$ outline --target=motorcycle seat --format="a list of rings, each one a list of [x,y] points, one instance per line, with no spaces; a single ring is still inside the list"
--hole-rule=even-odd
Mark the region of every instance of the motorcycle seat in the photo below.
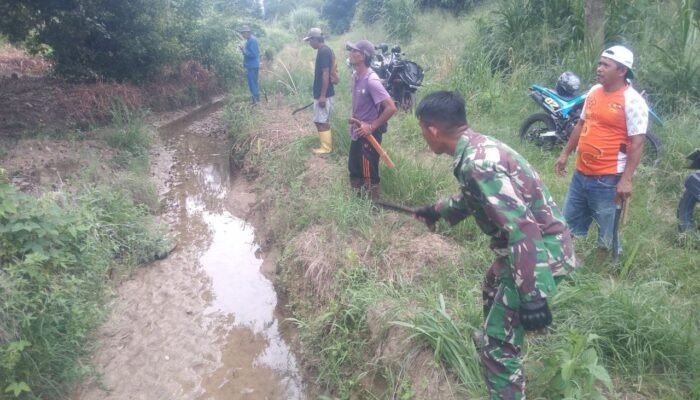
[[[572,100],[577,97],[577,94],[565,94],[557,93],[559,97],[563,100],[567,102]]]

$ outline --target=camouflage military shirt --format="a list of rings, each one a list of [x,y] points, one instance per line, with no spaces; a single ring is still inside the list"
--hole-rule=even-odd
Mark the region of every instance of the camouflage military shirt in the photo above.
[[[529,301],[535,297],[552,295],[557,290],[552,277],[568,274],[575,266],[571,237],[560,211],[554,202],[547,188],[527,161],[511,148],[497,140],[468,130],[459,140],[454,157],[454,174],[461,186],[461,192],[453,197],[438,202],[435,207],[450,224],[454,224],[473,214],[482,232],[492,237],[491,246],[497,254],[507,257],[511,267],[509,271],[518,288],[522,301]]]

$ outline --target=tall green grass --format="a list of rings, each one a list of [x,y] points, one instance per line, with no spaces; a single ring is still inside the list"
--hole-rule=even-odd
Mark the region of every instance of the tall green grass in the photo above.
[[[376,299],[379,288],[375,286],[375,281],[367,270],[356,265],[345,270],[337,276],[337,286],[340,290],[338,300],[314,313],[315,317],[311,320],[296,318],[291,319],[296,324],[302,338],[309,347],[305,355],[309,364],[316,366],[317,381],[331,394],[340,398],[350,398],[355,394],[364,392],[359,382],[368,372],[366,368],[360,371],[349,371],[347,365],[361,365],[365,363],[368,349],[367,326],[367,309]],[[360,397],[366,397],[370,393],[364,393]]]
[[[386,0],[384,3],[383,19],[384,23],[384,29],[390,38],[405,41],[410,41],[414,33],[415,17],[417,10],[416,3],[412,0]]]
[[[5,396],[24,398],[63,398],[74,383],[90,371],[90,366],[78,361],[92,351],[91,335],[104,317],[104,303],[107,293],[108,275],[112,269],[128,269],[139,263],[152,260],[167,247],[162,231],[155,226],[145,208],[134,204],[126,193],[114,191],[106,187],[85,187],[79,195],[52,193],[38,199],[18,193],[8,183],[0,183],[0,308],[0,388]]]
[[[149,169],[149,151],[151,144],[151,138],[146,128],[143,118],[142,112],[131,110],[122,102],[116,101],[112,103],[112,115],[113,125],[108,128],[106,138],[106,142],[118,151],[113,160],[117,165],[139,171],[144,172]]]
[[[479,356],[478,352],[470,338],[466,337],[465,333],[476,328],[469,326],[458,326],[447,312],[444,297],[440,294],[438,307],[432,311],[420,311],[411,323],[397,322],[395,324],[406,328],[413,333],[410,337],[426,341],[434,350],[436,357],[451,367],[463,384],[473,391],[477,391],[481,388],[482,374],[478,360]]]
[[[107,186],[101,173],[88,168],[75,181],[75,185],[68,192],[48,192],[38,198],[19,193],[0,176],[0,393],[2,398],[52,399],[65,398],[74,384],[93,370],[88,360],[93,348],[93,333],[104,319],[110,276],[124,276],[137,265],[164,256],[172,247],[162,226],[153,223],[151,213],[158,209],[157,196],[148,178],[148,159],[151,140],[140,113],[129,110],[123,103],[113,103],[113,124],[106,129],[104,138],[116,151],[113,161],[129,170],[119,172]]]
[[[322,27],[322,23],[320,13],[315,9],[306,7],[302,7],[294,10],[287,15],[285,23],[287,29],[300,38],[307,33],[310,28],[315,27]]]
[[[552,306],[555,323],[550,335],[530,340],[524,350],[530,397],[563,398],[623,397],[635,391],[648,398],[698,398],[699,332],[697,313],[700,287],[696,278],[700,247],[677,233],[675,212],[685,174],[683,155],[699,145],[696,124],[700,111],[692,96],[687,96],[668,107],[662,105],[664,126],[653,126],[665,146],[665,157],[656,169],[641,169],[635,177],[629,224],[622,228],[624,253],[619,266],[594,261],[595,233],[575,242],[581,266],[571,281],[562,284]],[[341,83],[337,88],[332,123],[335,151],[328,159],[332,166],[325,172],[329,183],[304,186],[304,165],[314,141],[306,137],[289,144],[289,157],[275,157],[259,164],[262,182],[280,194],[274,198],[275,238],[284,244],[313,224],[327,226],[340,237],[368,243],[366,255],[339,260],[333,295],[318,310],[318,303],[291,288],[290,301],[301,329],[303,343],[313,356],[309,361],[318,368],[320,382],[334,394],[357,390],[362,378],[377,372],[395,386],[410,387],[410,383],[394,382],[401,374],[395,365],[378,367],[366,360],[380,344],[369,342],[362,315],[385,303],[405,306],[389,317],[415,336],[415,343],[429,345],[442,365],[478,396],[485,388],[472,377],[477,364],[470,347],[470,333],[482,322],[479,302],[481,277],[493,258],[488,241],[471,219],[453,227],[439,225],[439,232],[460,246],[461,263],[430,272],[423,272],[415,279],[388,283],[375,270],[397,236],[384,214],[349,195],[345,162],[349,146],[346,121],[350,110],[349,75],[341,63]],[[525,156],[537,170],[561,206],[570,180],[554,175],[553,164],[557,154],[519,141],[517,130],[524,119],[538,110],[526,94],[532,83],[552,86],[563,70],[573,70],[589,85],[601,49],[583,49],[567,26],[580,24],[576,4],[560,0],[535,1],[531,3],[563,8],[543,11],[534,21],[522,21],[521,1],[507,0],[477,8],[473,13],[458,19],[439,11],[416,14],[412,41],[401,44],[410,59],[414,53],[426,70],[425,86],[419,91],[419,98],[436,89],[452,89],[464,94],[471,128],[505,142]],[[401,114],[391,119],[383,144],[398,166],[394,171],[380,166],[385,199],[410,206],[424,205],[458,191],[449,156],[436,157],[427,150],[413,116]],[[635,49],[652,49],[651,38],[668,38],[660,21],[670,22],[678,1],[661,10],[654,2],[637,2],[633,6],[639,13],[619,11],[611,19],[630,22],[610,34],[634,44]],[[283,71],[276,67],[275,79],[285,76],[286,82],[269,86],[299,102],[310,93],[313,52],[302,44],[285,48],[278,57],[286,63]],[[673,71],[651,74],[662,61],[655,52],[638,51],[637,87],[652,88],[652,101],[664,102],[664,90],[673,91],[654,79]],[[340,60],[344,41],[365,38],[378,43],[390,38],[382,21],[369,26],[358,22],[354,30],[329,42]],[[286,282],[296,280],[303,267],[291,261],[281,266]],[[509,34],[502,33],[505,10],[509,12]],[[284,260],[296,260],[294,249],[287,249]],[[363,278],[349,283],[346,270]],[[612,11],[624,6],[617,0],[608,5]],[[331,247],[328,252],[344,252],[345,248]],[[418,223],[406,217],[404,224]],[[345,312],[353,315],[345,324]]]

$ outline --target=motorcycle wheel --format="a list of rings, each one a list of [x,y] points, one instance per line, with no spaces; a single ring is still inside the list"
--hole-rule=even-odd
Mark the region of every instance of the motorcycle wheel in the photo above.
[[[655,167],[659,162],[662,156],[662,145],[660,139],[653,133],[649,130],[645,136],[646,136],[645,144],[641,162],[644,165],[650,167]]]
[[[698,225],[698,212],[695,211],[698,200],[689,190],[685,190],[681,198],[677,211],[678,224],[680,232],[697,231]]]
[[[537,113],[528,117],[521,126],[519,134],[521,140],[531,142],[539,146],[552,143],[551,142],[541,137],[542,133],[555,130],[555,126],[554,122],[550,116],[544,113]]]
[[[415,106],[416,94],[407,90],[403,92],[402,100],[400,106],[400,110],[413,114],[414,112]]]

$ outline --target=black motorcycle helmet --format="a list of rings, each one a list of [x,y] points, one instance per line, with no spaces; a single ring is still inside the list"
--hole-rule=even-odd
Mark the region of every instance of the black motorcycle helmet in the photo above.
[[[580,87],[580,79],[572,71],[566,71],[561,74],[557,81],[555,89],[558,94],[565,97],[572,97],[576,95]]]

